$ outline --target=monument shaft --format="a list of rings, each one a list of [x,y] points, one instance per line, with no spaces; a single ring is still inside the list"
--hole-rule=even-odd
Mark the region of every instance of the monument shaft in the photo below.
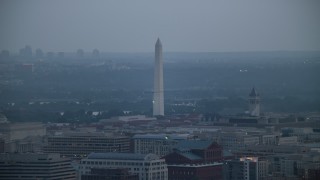
[[[162,45],[160,40],[158,37],[158,39],[155,46],[155,57],[154,76],[154,82],[153,101],[153,115],[156,116],[163,116],[164,114],[164,101],[163,82],[163,62],[162,49]]]

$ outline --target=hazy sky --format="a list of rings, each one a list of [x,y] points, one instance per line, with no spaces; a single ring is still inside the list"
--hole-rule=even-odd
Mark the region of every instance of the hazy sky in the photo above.
[[[15,51],[28,44],[34,49],[41,47],[44,51],[76,51],[79,47],[91,52],[95,48],[108,52],[152,52],[157,36],[161,38],[165,51],[202,52],[241,51],[296,50],[320,50],[320,0],[226,0],[109,0],[89,0],[85,1],[75,0],[0,0],[0,50],[5,49]]]

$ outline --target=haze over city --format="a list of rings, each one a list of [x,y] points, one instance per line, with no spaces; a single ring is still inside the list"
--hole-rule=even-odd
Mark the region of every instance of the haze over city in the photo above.
[[[116,180],[310,180],[320,180],[320,10],[320,1],[276,0],[261,1],[245,0],[240,1],[178,0],[149,1],[145,0],[127,1],[44,0],[12,1],[2,0],[0,6],[0,180],[46,179],[85,180],[109,179]]]
[[[168,0],[155,2],[146,0],[130,1],[86,1],[69,0],[47,1],[33,0],[29,1],[3,0],[0,5],[0,22],[1,26],[0,35],[0,49],[7,49],[14,52],[25,45],[30,45],[35,48],[41,48],[47,51],[74,51],[78,48],[82,48],[88,51],[96,48],[103,52],[153,52],[151,45],[156,38],[160,37],[166,44],[166,52],[207,52],[254,51],[305,50],[309,51],[320,50],[320,37],[319,12],[320,2],[315,0],[307,1],[292,0],[288,1],[269,0],[260,2],[252,0],[236,1],[237,2],[219,0],[215,1],[205,0],[201,1],[181,0],[172,1]]]

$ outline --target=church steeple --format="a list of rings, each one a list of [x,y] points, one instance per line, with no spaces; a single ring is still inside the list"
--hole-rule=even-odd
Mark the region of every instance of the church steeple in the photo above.
[[[251,116],[260,116],[260,97],[258,93],[257,92],[254,87],[253,87],[249,95],[249,112]]]
[[[250,94],[248,95],[251,97],[255,97],[260,95],[256,92],[256,91],[254,87],[253,87]]]

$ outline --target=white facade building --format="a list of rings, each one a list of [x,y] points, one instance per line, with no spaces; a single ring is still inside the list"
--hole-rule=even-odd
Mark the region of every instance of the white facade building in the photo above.
[[[298,144],[298,140],[297,136],[292,136],[288,137],[279,137],[278,141],[278,145],[296,145]]]
[[[278,140],[279,135],[275,134],[268,134],[266,135],[261,135],[261,140],[260,144],[267,145],[276,145]]]
[[[160,159],[157,155],[151,154],[141,155],[143,154],[125,153],[92,153],[86,158],[81,160],[79,168],[80,176],[84,174],[90,173],[90,168],[125,168],[130,170],[128,171],[134,174],[138,174],[140,180],[168,180],[168,172],[167,165],[164,159]]]
[[[254,146],[259,144],[259,137],[257,136],[252,136],[241,133],[222,133],[220,137],[220,143],[222,146],[224,150],[230,150],[232,151],[237,150],[250,146]]]
[[[28,153],[24,154],[6,153],[2,153],[0,156],[0,179],[7,180],[22,180],[20,179],[27,180],[55,180],[59,179],[70,180],[76,180],[76,172],[71,165],[71,160],[65,158],[61,158],[59,154],[40,154]]]
[[[173,147],[181,140],[186,140],[191,136],[188,134],[173,134],[169,135],[163,134],[144,134],[140,135],[137,135],[133,136],[134,148],[134,153],[147,154],[151,153],[157,155],[161,157],[166,155],[172,152],[173,151]]]

